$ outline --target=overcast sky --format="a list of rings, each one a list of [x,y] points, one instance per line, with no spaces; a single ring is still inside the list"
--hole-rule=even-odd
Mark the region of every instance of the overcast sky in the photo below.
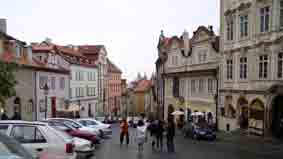
[[[0,18],[6,18],[8,25],[8,33],[13,36],[21,40],[28,42],[39,42],[43,40],[47,37],[51,38],[54,43],[63,44],[101,44],[105,45],[108,52],[108,55],[113,62],[122,69],[124,77],[130,80],[134,79],[138,72],[145,72],[150,76],[155,69],[154,63],[157,58],[157,50],[156,48],[160,31],[163,29],[166,36],[180,35],[185,29],[189,31],[191,36],[193,30],[196,30],[199,25],[213,25],[217,33],[219,29],[219,0],[6,0],[2,0],[0,10]]]

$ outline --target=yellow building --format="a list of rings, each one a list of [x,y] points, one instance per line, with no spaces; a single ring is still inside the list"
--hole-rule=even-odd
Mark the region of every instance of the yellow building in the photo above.
[[[134,90],[134,102],[135,110],[135,114],[138,115],[142,113],[145,113],[146,103],[147,103],[146,99],[147,101],[146,95],[149,91],[151,87],[151,81],[149,80],[141,80],[141,82],[140,80]]]

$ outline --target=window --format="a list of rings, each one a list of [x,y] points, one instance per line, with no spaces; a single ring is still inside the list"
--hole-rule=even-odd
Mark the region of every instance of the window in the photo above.
[[[227,19],[226,37],[227,40],[233,40],[234,25],[234,20],[233,19],[229,19],[228,21]]]
[[[178,65],[178,56],[172,56],[172,65]]]
[[[40,76],[39,79],[39,84],[40,88],[41,88],[45,87],[43,86],[47,84],[47,80],[48,80],[46,76]]]
[[[206,55],[207,57],[206,52],[207,51],[203,51],[199,52],[199,58],[198,56],[199,60],[199,63],[204,63],[206,60]]]
[[[283,76],[283,53],[279,53],[278,56],[278,78],[282,78]]]
[[[179,97],[179,78],[175,77],[173,79],[173,96],[175,97]]]
[[[51,89],[54,90],[55,90],[56,86],[56,78],[55,77],[51,77]]]
[[[76,72],[75,73],[75,80],[79,81],[80,79],[80,72],[78,71]]]
[[[21,143],[46,143],[46,140],[42,134],[39,129],[33,126],[22,126],[18,125],[20,126],[14,126],[11,133],[11,136]]]
[[[240,37],[242,38],[248,36],[248,15],[244,15],[240,16]]]
[[[247,77],[247,57],[241,57],[240,60],[240,79],[246,79]]]
[[[78,87],[74,89],[76,89],[76,97],[83,97],[84,95],[84,88],[82,87]]]
[[[74,95],[72,91],[74,90],[71,88],[70,89],[70,98],[73,98],[73,94]]]
[[[84,79],[84,72],[79,71],[81,72],[79,72],[80,76],[80,81],[83,81]]]
[[[7,130],[8,130],[9,125],[0,125],[0,133],[6,134]]]
[[[259,57],[259,78],[262,79],[267,78],[268,76],[267,72],[268,70],[268,55],[262,55],[260,56]]]
[[[226,72],[227,78],[228,80],[232,80],[233,78],[233,62],[230,58],[230,60],[227,60],[226,63]]]
[[[280,3],[280,26],[283,27],[283,0],[281,0]]]
[[[213,80],[212,79],[208,79],[208,91],[209,93],[213,93]]]
[[[269,30],[269,16],[270,12],[269,14],[270,10],[269,7],[263,7],[265,8],[260,8],[260,30],[261,32],[265,32]]]
[[[88,96],[95,96],[96,91],[95,93],[95,87],[89,87],[87,88],[88,92]]]
[[[203,92],[204,90],[204,81],[205,80],[201,79],[199,81],[199,92]]]
[[[185,87],[186,89],[185,85],[185,81],[186,80],[182,79],[180,81],[180,88],[179,86],[180,91],[180,95],[184,97],[185,95]]]
[[[192,80],[191,83],[191,89],[192,93],[195,93],[196,91],[196,84],[195,80]]]
[[[65,88],[65,79],[66,78],[62,77],[60,79],[60,89],[64,90]]]
[[[15,51],[16,57],[19,57],[17,58],[21,57],[21,48],[17,43],[15,46]]]
[[[91,81],[95,81],[95,72],[88,72],[88,80]]]

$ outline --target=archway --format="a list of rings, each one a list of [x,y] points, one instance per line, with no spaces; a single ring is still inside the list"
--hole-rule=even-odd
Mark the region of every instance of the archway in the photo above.
[[[251,102],[249,112],[249,126],[250,132],[255,134],[258,135],[263,135],[264,129],[264,104],[260,99],[256,99]]]
[[[237,108],[239,121],[239,125],[241,129],[248,129],[249,123],[249,116],[248,111],[249,113],[248,106],[248,102],[244,97],[240,97],[237,104]]]
[[[168,120],[173,120],[174,118],[175,117],[171,114],[174,112],[174,108],[172,104],[171,103],[168,107]]]
[[[283,137],[283,106],[283,95],[278,95],[280,96],[275,97],[272,103],[272,123],[271,127],[272,133],[274,136],[279,137],[277,138]]]

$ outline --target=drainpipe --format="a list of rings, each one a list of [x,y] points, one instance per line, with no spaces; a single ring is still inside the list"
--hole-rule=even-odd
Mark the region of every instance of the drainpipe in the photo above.
[[[34,86],[34,96],[33,94],[34,98],[34,103],[33,107],[34,107],[35,114],[33,114],[34,116],[33,120],[37,121],[38,111],[37,107],[38,103],[37,98],[37,72],[36,71],[32,74],[34,74],[33,80]]]
[[[216,91],[215,98],[216,112],[216,131],[218,131],[218,102],[219,88],[219,67],[217,67],[216,70],[215,74],[216,80]]]

